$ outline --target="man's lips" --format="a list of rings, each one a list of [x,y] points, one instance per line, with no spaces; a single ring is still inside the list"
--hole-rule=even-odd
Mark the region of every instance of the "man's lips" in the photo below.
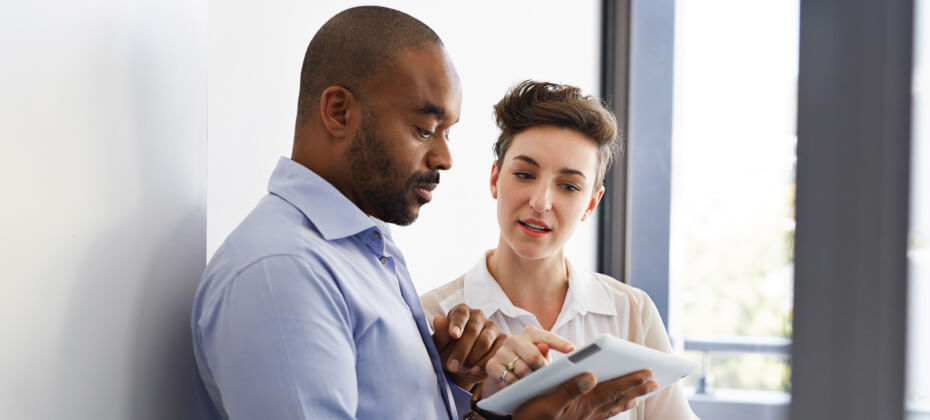
[[[436,188],[438,184],[434,183],[428,183],[424,184],[419,184],[413,189],[420,198],[422,202],[425,203],[431,201],[432,197],[432,191]]]

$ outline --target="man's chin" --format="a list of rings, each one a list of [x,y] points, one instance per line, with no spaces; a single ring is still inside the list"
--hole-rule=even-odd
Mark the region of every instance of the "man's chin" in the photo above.
[[[397,211],[401,209],[395,209],[394,211],[384,215],[384,217],[377,217],[385,222],[401,226],[406,226],[411,224],[417,219],[420,206],[419,204],[414,203],[407,206],[401,211]]]
[[[409,210],[404,216],[402,220],[395,224],[402,226],[407,226],[411,224],[417,220],[419,212],[419,205],[413,205]]]

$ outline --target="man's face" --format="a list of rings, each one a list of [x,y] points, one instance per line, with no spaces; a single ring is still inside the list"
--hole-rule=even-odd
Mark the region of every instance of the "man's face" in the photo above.
[[[439,171],[450,169],[452,161],[447,142],[451,126],[458,122],[461,104],[461,89],[455,69],[442,49],[432,47],[424,49],[406,49],[399,55],[393,68],[375,81],[370,97],[363,100],[363,119],[346,154],[352,171],[352,180],[360,206],[373,216],[390,223],[407,226],[417,218],[420,206],[432,200],[432,190],[439,184]]]

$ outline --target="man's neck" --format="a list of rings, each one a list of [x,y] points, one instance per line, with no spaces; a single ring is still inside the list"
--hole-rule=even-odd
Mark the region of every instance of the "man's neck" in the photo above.
[[[490,273],[498,283],[514,305],[533,313],[544,329],[548,330],[552,328],[562,308],[568,288],[568,271],[562,250],[544,258],[531,260],[520,257],[501,237],[498,247],[487,256],[486,264]]]

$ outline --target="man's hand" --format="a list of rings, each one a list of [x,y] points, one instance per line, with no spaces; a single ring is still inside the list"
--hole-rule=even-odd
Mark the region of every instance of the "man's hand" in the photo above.
[[[643,370],[597,385],[593,374],[585,373],[569,380],[552,393],[531,400],[519,407],[513,417],[514,420],[538,419],[543,420],[581,420],[606,419],[638,405],[637,397],[656,390],[659,386],[652,379],[652,372]]]
[[[503,343],[506,336],[501,333],[496,323],[487,319],[480,310],[470,308],[463,303],[452,308],[446,318],[440,315],[435,317],[433,321],[434,331],[433,340],[439,352],[443,366],[451,380],[460,387],[467,390],[477,383],[482,381],[486,378],[485,365]]]

